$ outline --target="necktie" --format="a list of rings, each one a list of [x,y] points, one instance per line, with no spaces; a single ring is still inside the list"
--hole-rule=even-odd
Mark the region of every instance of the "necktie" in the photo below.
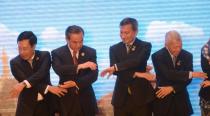
[[[33,59],[29,59],[31,60],[28,60],[28,61],[30,65],[32,69],[33,67]]]
[[[173,56],[172,59],[174,67],[175,67],[176,63],[176,56]]]
[[[132,50],[132,45],[126,45],[128,55]]]
[[[73,51],[73,61],[74,65],[78,65],[78,61],[76,56],[77,52],[75,51]],[[78,94],[78,91],[76,87],[75,89],[75,93]]]
[[[77,52],[75,51],[73,51],[73,61],[74,65],[77,65],[78,63],[77,57],[76,56]]]

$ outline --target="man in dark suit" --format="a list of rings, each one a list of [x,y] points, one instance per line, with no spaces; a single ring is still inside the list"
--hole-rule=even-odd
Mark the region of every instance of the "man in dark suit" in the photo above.
[[[68,27],[65,34],[66,38],[67,44],[52,51],[52,66],[54,70],[59,77],[60,79],[59,81],[60,87],[64,88],[68,90],[68,93],[64,96],[60,98],[60,104],[61,116],[95,116],[98,109],[97,108],[96,100],[94,91],[92,87],[92,84],[97,80],[98,72],[96,60],[96,50],[87,46],[83,45],[84,30],[79,26],[74,25]]]
[[[142,73],[146,72],[147,61],[150,55],[151,49],[151,44],[147,42],[138,39],[136,36],[138,32],[138,23],[136,19],[132,18],[124,18],[120,23],[120,36],[122,40],[122,42],[120,42],[110,47],[110,67],[102,71],[101,74],[102,77],[109,73],[109,75],[113,74],[117,76],[117,80],[116,81],[112,100],[112,104],[114,107],[114,115],[117,116],[150,116],[152,115],[150,103],[154,98],[154,92],[153,88],[148,80],[138,75],[136,75],[136,72],[142,72]]]
[[[188,90],[187,92],[187,87],[190,83],[192,78],[207,78],[206,74],[202,72],[192,72],[193,70],[193,58],[192,54],[187,51],[182,49],[182,42],[180,34],[176,31],[170,31],[166,33],[165,38],[165,47],[156,52],[152,55],[152,59],[154,67],[156,73],[157,83],[157,90],[156,94],[157,98],[154,102],[154,116],[190,116],[193,112],[189,97]]]
[[[49,68],[50,70],[51,62],[50,53],[45,51],[41,51],[35,50],[35,48],[37,41],[37,37],[30,31],[24,31],[18,36],[17,40],[19,55],[12,59],[10,62],[11,71],[15,78],[19,83],[12,88],[11,93],[12,97],[15,97],[19,95],[18,100],[18,102],[16,112],[16,116],[46,116],[53,115],[53,111],[52,110],[49,106],[50,106],[49,102],[51,96],[48,92],[48,91],[59,96],[63,96],[66,91],[65,89],[53,86],[51,86]]]

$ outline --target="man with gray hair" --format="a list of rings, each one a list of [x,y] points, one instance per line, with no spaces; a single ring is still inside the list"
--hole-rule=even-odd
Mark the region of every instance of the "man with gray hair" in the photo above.
[[[194,78],[207,78],[206,74],[202,72],[193,72],[193,57],[191,53],[183,49],[182,48],[182,39],[180,35],[177,31],[173,30],[168,32],[167,32],[165,36],[165,47],[161,49],[153,54],[152,55],[152,60],[156,74],[157,82],[156,100],[154,102],[154,116],[190,116],[193,112],[189,97],[189,95],[187,89],[187,85],[189,85],[193,77]]]

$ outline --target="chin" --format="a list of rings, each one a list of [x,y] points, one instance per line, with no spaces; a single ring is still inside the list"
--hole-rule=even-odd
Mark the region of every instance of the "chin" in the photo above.
[[[28,58],[23,56],[21,56],[22,59],[27,60],[28,60]]]

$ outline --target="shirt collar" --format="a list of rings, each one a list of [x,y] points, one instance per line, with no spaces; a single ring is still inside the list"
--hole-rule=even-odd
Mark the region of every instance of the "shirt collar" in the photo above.
[[[174,56],[175,55],[172,55],[167,47],[166,48],[169,53],[172,59]]]
[[[33,61],[34,57],[35,57],[35,53],[34,53],[31,58],[26,61]]]
[[[73,56],[73,50],[68,46],[70,45],[67,45],[69,50],[70,50],[71,55]],[[79,52],[77,52],[76,55],[77,59],[79,56]]]
[[[136,39],[136,37],[133,41],[127,44],[124,45],[128,46],[132,46]]]

